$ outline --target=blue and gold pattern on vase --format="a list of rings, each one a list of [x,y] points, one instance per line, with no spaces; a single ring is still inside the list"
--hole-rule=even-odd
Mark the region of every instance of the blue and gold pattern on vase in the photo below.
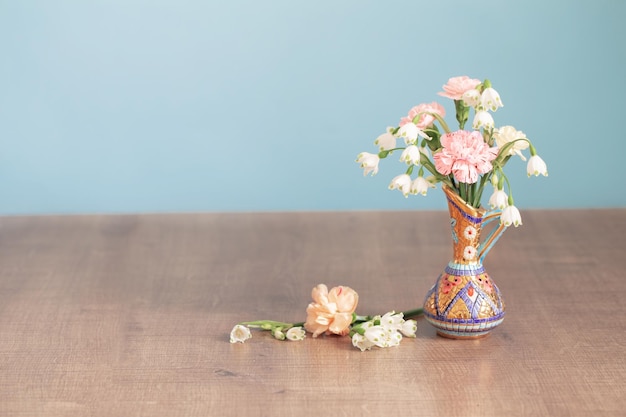
[[[439,335],[445,337],[463,339],[479,338],[487,335],[491,330],[502,322],[504,317],[504,304],[498,288],[484,269],[483,261],[488,252],[507,227],[500,225],[495,226],[481,243],[480,236],[484,226],[500,217],[501,210],[488,211],[472,208],[454,192],[444,185],[443,189],[448,201],[453,244],[453,257],[426,296],[424,307],[425,318],[436,328]]]

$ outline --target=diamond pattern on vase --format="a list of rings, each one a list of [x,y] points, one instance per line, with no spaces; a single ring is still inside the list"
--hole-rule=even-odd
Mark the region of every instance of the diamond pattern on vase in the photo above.
[[[463,276],[457,277],[456,281],[467,283],[463,286],[457,285],[452,287],[456,290],[443,294],[441,290],[437,302],[437,314],[445,316],[448,319],[482,319],[492,317],[502,312],[502,308],[498,302],[494,303],[492,294],[486,293],[482,287],[477,281],[476,277]],[[445,280],[450,282],[450,276]]]
[[[464,319],[470,316],[470,312],[463,298],[459,296],[453,304],[451,304],[446,315],[446,318],[451,319]]]

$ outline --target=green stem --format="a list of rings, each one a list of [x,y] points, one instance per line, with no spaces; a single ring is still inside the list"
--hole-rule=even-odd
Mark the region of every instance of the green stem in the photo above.
[[[260,328],[265,330],[269,330],[273,328],[290,328],[296,326],[292,323],[290,323],[268,320],[259,320],[255,321],[251,321],[238,323],[252,328]]]
[[[403,312],[402,311],[404,318],[408,318],[415,317],[419,316],[423,314],[424,310],[423,308],[417,308],[415,309],[407,310]]]
[[[494,162],[502,166],[503,166],[502,161],[507,156],[509,151],[513,148],[514,144],[519,141],[526,141],[533,150],[534,150],[534,148],[531,142],[526,138],[520,138],[509,142],[504,145],[500,150]]]
[[[404,318],[418,317],[423,314],[423,308],[416,308],[408,310],[401,312]],[[352,323],[354,324],[358,324],[373,320],[375,316],[367,315],[354,315]]]
[[[378,154],[379,158],[385,158],[394,151],[398,150],[402,150],[407,149],[404,147],[397,147],[392,149],[380,151]]]
[[[352,323],[360,323],[372,320],[374,317],[375,316],[365,315],[354,315]]]
[[[413,123],[416,124],[418,123],[422,115],[428,115],[432,116],[439,122],[446,133],[450,133],[450,129],[445,121],[440,115],[436,113],[426,112],[419,112],[412,120]]]
[[[479,184],[478,190],[474,197],[473,203],[473,207],[479,208],[486,182],[491,178],[491,174],[489,175],[484,175],[481,179],[480,186]]]
[[[467,184],[465,183],[459,183],[459,194],[461,198],[465,201],[467,201]]]
[[[472,205],[473,207],[473,203],[476,190],[476,183],[474,183],[468,185],[468,204]]]
[[[439,122],[446,133],[450,133],[450,130],[446,122],[445,121],[439,114],[435,113],[427,113],[429,114],[437,119],[438,123]]]
[[[455,190],[456,188],[454,184],[448,176],[444,176],[439,173],[436,168],[430,160],[425,155],[421,155],[420,162],[424,168],[426,168],[437,180],[442,182]]]

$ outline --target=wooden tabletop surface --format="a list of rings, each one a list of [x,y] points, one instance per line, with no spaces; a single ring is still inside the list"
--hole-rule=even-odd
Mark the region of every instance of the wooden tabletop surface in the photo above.
[[[387,416],[626,416],[626,328],[623,304],[626,297],[626,209],[523,211],[524,226],[507,230],[484,264],[503,294],[507,308],[505,321],[487,338],[471,341],[441,339],[424,319],[419,319],[416,339],[404,339],[398,347],[360,352],[347,337],[308,337],[302,342],[277,341],[266,332],[254,332],[252,339],[243,344],[229,344],[229,332],[236,322],[261,319],[303,321],[312,288],[319,283],[350,286],[360,294],[358,314],[374,314],[420,307],[425,293],[450,259],[452,249],[447,212],[385,212],[130,215],[11,217],[0,218],[0,416]]]

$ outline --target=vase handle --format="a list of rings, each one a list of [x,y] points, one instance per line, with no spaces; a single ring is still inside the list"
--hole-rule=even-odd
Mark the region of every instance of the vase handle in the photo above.
[[[478,256],[481,263],[483,263],[484,259],[488,253],[495,243],[506,229],[508,227],[501,223],[497,227],[493,228],[480,244],[478,248]],[[501,216],[502,210],[499,209],[488,212],[483,216],[483,220],[482,225],[483,227],[494,220],[499,220]]]

